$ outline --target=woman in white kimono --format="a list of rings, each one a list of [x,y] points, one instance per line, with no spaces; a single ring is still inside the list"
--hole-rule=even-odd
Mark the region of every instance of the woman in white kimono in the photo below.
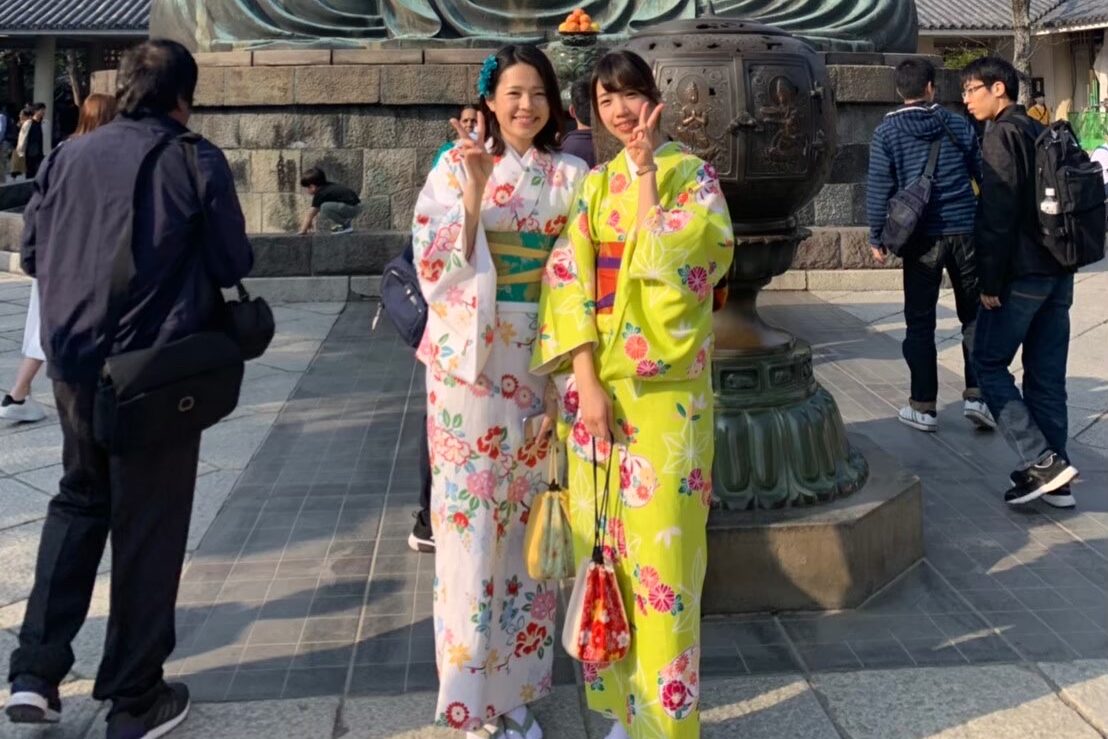
[[[541,739],[542,732],[526,705],[551,692],[556,600],[555,588],[528,578],[522,554],[524,531],[532,495],[543,489],[549,442],[545,430],[530,435],[523,420],[544,414],[545,380],[527,371],[538,328],[537,309],[546,258],[565,224],[577,185],[588,171],[581,159],[556,152],[556,140],[563,118],[555,73],[546,57],[533,46],[508,45],[486,59],[478,84],[481,106],[476,140],[471,140],[454,120],[461,141],[441,158],[429,176],[416,205],[413,229],[415,261],[430,309],[427,329],[417,355],[427,366],[428,429],[432,471],[431,521],[436,543],[434,599],[434,619],[440,690],[434,723],[468,732],[467,736]]]

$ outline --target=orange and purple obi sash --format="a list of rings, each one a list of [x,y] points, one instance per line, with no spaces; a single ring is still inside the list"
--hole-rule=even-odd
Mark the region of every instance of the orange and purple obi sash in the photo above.
[[[597,314],[611,314],[614,305],[616,288],[625,246],[625,242],[601,242],[597,257]]]

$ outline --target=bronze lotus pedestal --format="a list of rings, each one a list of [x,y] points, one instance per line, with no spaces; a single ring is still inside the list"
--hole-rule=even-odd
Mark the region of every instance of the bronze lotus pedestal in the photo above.
[[[836,141],[836,108],[823,59],[804,43],[775,28],[756,23],[710,18],[661,24],[636,36],[626,45],[651,62],[665,103],[664,128],[717,168],[736,232],[735,258],[729,276],[727,305],[715,316],[716,350],[713,360],[716,430],[714,483],[721,506],[708,517],[709,564],[701,603],[704,614],[855,607],[922,556],[920,483],[863,437],[848,437],[835,399],[815,380],[809,344],[762,321],[757,309],[758,294],[772,278],[786,272],[806,231],[797,227],[795,213],[812,199],[828,179]]]
[[[662,125],[717,169],[736,231],[735,261],[728,279],[729,299],[715,319],[716,343],[713,378],[716,401],[716,442],[715,489],[724,509],[771,509],[825,502],[857,491],[866,481],[867,467],[864,457],[850,446],[834,398],[814,380],[810,346],[788,333],[765,324],[757,312],[757,294],[771,279],[789,269],[798,244],[808,234],[796,225],[795,213],[812,199],[828,179],[835,150],[836,111],[823,58],[804,43],[778,29],[756,23],[711,17],[663,24],[637,35],[626,46],[651,61],[666,107]]]

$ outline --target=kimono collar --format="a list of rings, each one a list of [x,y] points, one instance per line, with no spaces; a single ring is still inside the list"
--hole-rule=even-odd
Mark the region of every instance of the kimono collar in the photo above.
[[[628,171],[631,181],[638,179],[637,168],[631,158],[625,147],[623,154],[624,163]],[[666,141],[659,146],[654,152],[656,163],[660,156],[666,153],[668,147],[678,147],[678,143],[671,141]]]
[[[522,168],[527,167],[534,159],[538,152],[536,148],[532,146],[522,155],[518,154],[511,145],[505,143],[503,158],[509,158],[517,163]]]

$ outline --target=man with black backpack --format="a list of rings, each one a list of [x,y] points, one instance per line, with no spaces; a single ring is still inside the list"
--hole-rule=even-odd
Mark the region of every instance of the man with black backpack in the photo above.
[[[1076,262],[1065,266],[1047,245],[1056,238],[1044,230],[1042,217],[1068,222],[1081,208],[1058,202],[1063,193],[1042,186],[1044,175],[1037,174],[1046,162],[1039,154],[1037,142],[1047,142],[1053,131],[1062,131],[1067,124],[1055,124],[1048,130],[1028,116],[1023,106],[1015,104],[1019,90],[1018,74],[1009,62],[992,56],[972,61],[961,71],[962,95],[972,116],[989,123],[983,141],[983,179],[975,229],[982,307],[975,336],[974,359],[984,396],[1004,436],[1020,458],[1004,500],[1014,506],[1040,498],[1058,508],[1075,506],[1069,483],[1078,475],[1065,454],[1068,434],[1066,370]],[[1023,396],[1008,368],[1022,345]],[[1101,256],[1103,252],[1103,190],[1097,177],[1093,184],[1100,190],[1099,233]]]
[[[61,426],[63,473],[43,526],[32,590],[9,670],[11,689],[5,712],[14,723],[55,723],[62,717],[58,688],[75,663],[72,642],[85,620],[108,537],[112,547],[111,602],[103,654],[92,694],[96,700],[110,701],[106,739],[136,739],[165,735],[184,720],[190,707],[187,686],[163,680],[163,666],[175,646],[175,603],[185,553],[200,450],[199,431],[137,451],[122,452],[102,442],[107,401],[122,393],[121,375],[109,370],[113,362],[211,333],[223,322],[220,288],[233,286],[252,269],[253,257],[229,164],[220,150],[187,130],[199,70],[186,48],[172,41],[150,40],[127,52],[119,68],[117,94],[120,118],[66,144],[45,162],[25,213],[21,266],[40,283],[43,342]],[[166,409],[165,432],[189,426],[189,414],[205,405],[206,396],[197,393]],[[199,364],[202,356],[178,364]]]
[[[950,276],[962,332],[965,385],[962,414],[980,429],[995,429],[995,423],[981,396],[970,358],[979,297],[974,256],[973,229],[976,204],[973,183],[980,180],[980,153],[974,131],[966,118],[952,113],[935,103],[935,67],[925,59],[908,59],[897,66],[894,79],[905,104],[887,114],[872,138],[867,188],[867,211],[873,257],[883,264],[890,250],[902,257],[906,333],[902,348],[911,376],[911,394],[897,419],[916,430],[935,432],[938,426],[937,409],[938,380],[935,338],[936,312],[944,268]],[[897,207],[907,192],[910,198],[906,224],[897,218],[905,212]],[[922,186],[925,193],[913,196]]]

